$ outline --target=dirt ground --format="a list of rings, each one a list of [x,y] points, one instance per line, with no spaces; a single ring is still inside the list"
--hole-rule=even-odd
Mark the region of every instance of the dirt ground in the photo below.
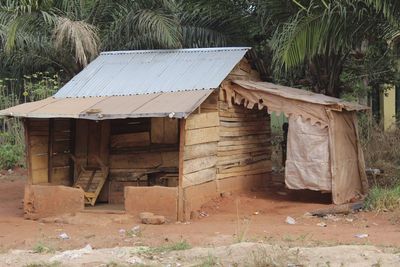
[[[121,247],[144,246],[157,247],[184,241],[192,247],[213,247],[230,245],[240,242],[262,242],[267,244],[282,245],[292,247],[327,246],[347,244],[352,245],[372,245],[382,247],[400,247],[400,227],[398,223],[398,215],[393,213],[383,213],[363,212],[342,216],[330,216],[326,218],[317,218],[305,216],[306,212],[329,206],[330,196],[311,192],[291,192],[275,184],[261,191],[238,195],[231,195],[211,201],[204,206],[200,213],[200,218],[186,223],[169,222],[164,225],[140,225],[138,218],[116,211],[110,214],[95,210],[36,221],[27,220],[23,218],[22,202],[25,179],[22,171],[17,171],[12,174],[4,173],[0,177],[0,252],[5,253],[11,249],[38,250],[45,248],[52,251],[59,251],[83,248],[88,244],[95,249]],[[296,222],[293,226],[285,222],[287,216],[294,218]],[[59,238],[61,233],[67,233],[68,239]],[[363,239],[355,236],[360,234],[368,234]]]

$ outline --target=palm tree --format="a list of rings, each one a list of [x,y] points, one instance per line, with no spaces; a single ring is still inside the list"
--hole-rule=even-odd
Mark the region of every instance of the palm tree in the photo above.
[[[118,0],[114,1],[102,0],[0,0],[0,57],[5,68],[10,69],[14,68],[21,73],[32,72],[32,69],[45,69],[50,67],[64,70],[69,78],[79,71],[97,56],[100,50],[148,49],[217,46],[244,43],[243,24],[247,23],[250,16],[242,12],[243,2],[231,0],[223,0],[217,4],[211,0]]]
[[[270,26],[275,28],[270,41],[273,52],[273,62],[276,72],[291,72],[301,69],[314,91],[338,97],[342,90],[340,77],[345,63],[349,56],[361,56],[370,43],[377,39],[387,39],[398,30],[397,16],[400,5],[396,0],[296,0],[270,0],[266,1],[259,1],[258,13]]]

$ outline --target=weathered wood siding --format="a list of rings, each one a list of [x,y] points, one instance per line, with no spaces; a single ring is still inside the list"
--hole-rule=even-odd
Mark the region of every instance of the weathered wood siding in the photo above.
[[[201,205],[225,191],[245,191],[258,186],[262,186],[271,169],[270,124],[270,117],[266,110],[249,109],[239,105],[228,105],[228,101],[223,94],[216,91],[194,112],[186,119],[184,132],[183,145],[182,168],[181,166],[182,175],[178,218],[189,220],[191,211],[200,209]],[[244,58],[232,71],[224,81],[233,80],[260,80],[258,73],[251,68]]]
[[[182,186],[183,188],[208,182],[216,179],[217,148],[219,139],[219,116],[217,106],[218,101],[216,93],[212,93],[201,106],[186,119],[185,128],[185,139],[183,160],[183,165],[182,169],[183,173]]]
[[[49,181],[51,184],[71,186],[73,182],[73,170],[70,155],[73,151],[73,135],[74,121],[71,119],[50,119],[49,146]]]
[[[31,184],[35,184],[48,183],[48,169],[49,135],[49,119],[26,119],[25,124],[27,152],[28,179]]]
[[[220,130],[220,138],[218,144],[217,179],[223,179],[233,177],[248,175],[254,175],[264,173],[271,171],[270,128],[270,117],[266,110],[248,109],[242,106],[232,105],[230,108],[225,101],[220,101],[219,106]]]

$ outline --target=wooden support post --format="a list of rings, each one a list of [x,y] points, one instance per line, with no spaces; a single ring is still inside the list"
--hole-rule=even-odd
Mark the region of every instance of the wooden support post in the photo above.
[[[48,148],[48,182],[50,183],[52,182],[53,170],[53,152],[54,134],[54,119],[49,119],[49,126],[48,133],[49,131]]]
[[[69,147],[70,145],[70,149],[69,151],[70,155],[75,155],[75,148],[76,130],[76,119],[70,119],[70,142]],[[75,171],[76,169],[75,165],[75,161],[70,157],[69,161],[70,171],[70,176],[69,174],[70,181],[70,185],[73,185],[75,182],[75,175],[77,175]]]
[[[183,168],[184,158],[185,136],[185,129],[186,119],[182,118],[181,120],[180,118],[179,129],[179,166],[178,187],[178,212],[177,217],[178,221],[183,221],[185,218],[185,210],[184,212],[185,206],[184,199],[183,180]]]
[[[31,156],[31,151],[29,133],[29,119],[27,118],[26,117],[23,121],[24,128],[25,144],[26,165],[27,166],[28,174],[28,184],[32,184],[33,183],[32,179],[32,175]]]

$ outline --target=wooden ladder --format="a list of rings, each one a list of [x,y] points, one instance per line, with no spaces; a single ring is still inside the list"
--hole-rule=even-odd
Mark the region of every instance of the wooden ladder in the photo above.
[[[104,184],[107,178],[109,172],[109,168],[103,163],[99,157],[95,157],[96,161],[99,163],[100,167],[98,168],[84,168],[77,160],[72,154],[71,157],[74,161],[77,169],[78,176],[73,186],[77,188],[81,188],[84,192],[85,204],[89,204],[94,206]]]

